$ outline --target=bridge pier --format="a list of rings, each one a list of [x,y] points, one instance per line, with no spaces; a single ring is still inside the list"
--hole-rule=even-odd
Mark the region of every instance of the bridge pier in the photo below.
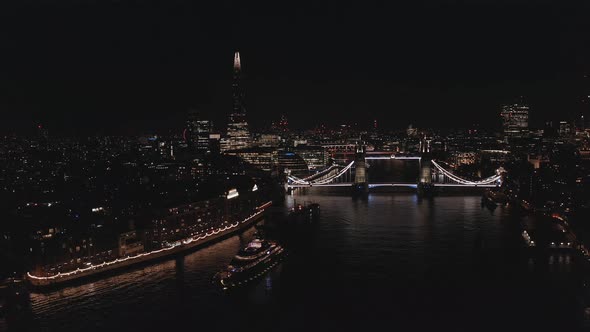
[[[369,189],[368,182],[367,171],[365,157],[365,147],[362,145],[357,145],[355,157],[355,179],[353,185],[353,194],[368,194]]]
[[[431,159],[429,155],[425,153],[420,161],[420,168],[419,181],[417,187],[417,194],[420,196],[430,196],[434,195],[435,190],[432,181],[432,176]]]

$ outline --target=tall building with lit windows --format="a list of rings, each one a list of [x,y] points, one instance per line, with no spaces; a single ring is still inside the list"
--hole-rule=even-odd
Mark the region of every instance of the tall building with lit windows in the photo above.
[[[506,139],[510,138],[521,137],[528,135],[529,121],[529,107],[523,104],[511,104],[509,105],[504,105],[502,108],[501,115],[503,122],[503,128]]]
[[[223,151],[243,149],[249,147],[251,142],[251,138],[246,117],[246,112],[244,104],[244,94],[240,84],[241,76],[241,62],[239,52],[235,52],[233,70],[234,68],[233,83],[232,87],[233,91],[233,110],[229,115],[226,136],[222,142],[221,148]]]
[[[200,154],[207,154],[211,153],[210,135],[212,131],[213,126],[211,121],[202,118],[198,112],[194,110],[190,110],[188,114],[187,125],[187,130],[185,139],[191,148],[196,152]]]

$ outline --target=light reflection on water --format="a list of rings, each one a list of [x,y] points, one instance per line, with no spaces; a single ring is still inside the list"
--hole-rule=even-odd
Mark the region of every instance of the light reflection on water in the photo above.
[[[520,236],[520,218],[503,206],[491,211],[482,207],[479,196],[443,196],[422,200],[411,194],[372,194],[366,199],[355,199],[343,194],[326,194],[323,189],[300,190],[286,199],[286,207],[307,201],[321,203],[321,219],[311,232],[296,236],[299,244],[281,265],[245,289],[224,293],[212,285],[211,279],[253,235],[254,228],[183,257],[129,271],[81,286],[74,286],[46,294],[32,294],[32,305],[36,331],[125,330],[161,331],[192,326],[198,328],[212,327],[216,330],[232,330],[248,328],[295,331],[324,329],[357,330],[359,325],[374,329],[382,322],[393,328],[411,326],[415,330],[462,330],[485,323],[485,327],[557,328],[574,325],[576,308],[572,303],[577,289],[572,281],[572,269],[569,256],[555,256],[553,260],[532,258],[523,251]]]

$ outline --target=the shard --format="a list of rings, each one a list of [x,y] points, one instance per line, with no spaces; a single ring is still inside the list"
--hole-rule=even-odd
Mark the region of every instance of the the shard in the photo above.
[[[222,145],[223,151],[242,149],[250,146],[251,139],[246,118],[246,112],[244,104],[244,94],[240,83],[241,77],[241,64],[239,52],[235,52],[233,70],[234,68],[233,85],[233,109],[228,118],[227,133]]]

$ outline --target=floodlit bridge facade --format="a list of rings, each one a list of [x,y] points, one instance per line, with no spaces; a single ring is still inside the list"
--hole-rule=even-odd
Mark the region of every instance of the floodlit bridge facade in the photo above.
[[[429,183],[437,187],[493,188],[499,186],[502,180],[502,169],[497,170],[495,175],[479,180],[471,180],[456,175],[447,169],[449,166],[442,162],[439,162],[418,156],[398,156],[394,155],[386,156],[365,155],[363,154],[365,161],[374,160],[415,160],[419,162],[420,166],[419,182],[424,183]],[[300,178],[287,174],[288,181],[287,188],[323,187],[348,187],[359,184],[356,178],[358,174],[363,174],[364,181],[367,181],[365,174],[366,162],[359,162],[359,156],[345,165],[333,165],[313,175],[304,178]],[[368,189],[382,187],[394,187],[417,188],[420,183],[412,182],[379,182],[375,183],[367,182],[365,187]],[[362,168],[360,173],[358,167]]]

